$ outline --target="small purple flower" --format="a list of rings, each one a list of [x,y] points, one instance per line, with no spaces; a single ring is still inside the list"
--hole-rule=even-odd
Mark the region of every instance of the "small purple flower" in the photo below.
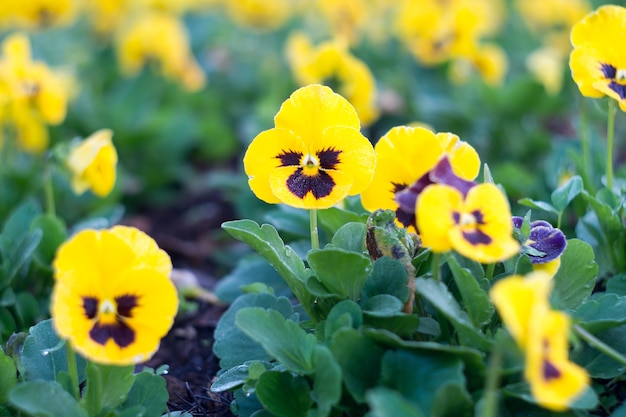
[[[522,245],[522,253],[526,253],[533,264],[541,264],[549,262],[560,257],[566,247],[567,243],[566,237],[560,229],[553,227],[550,223],[540,220],[530,222],[530,231],[528,237],[524,242],[520,242]],[[517,216],[513,216],[512,219],[515,229],[521,230],[524,218]]]

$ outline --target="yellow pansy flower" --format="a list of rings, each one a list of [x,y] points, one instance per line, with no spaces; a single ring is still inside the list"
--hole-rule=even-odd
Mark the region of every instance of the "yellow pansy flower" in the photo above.
[[[458,83],[463,83],[468,81],[473,73],[478,73],[485,83],[492,86],[498,86],[502,85],[508,66],[508,60],[505,51],[500,47],[494,44],[483,44],[476,47],[475,51],[468,56],[455,59],[450,67],[449,74],[452,81]]]
[[[321,209],[331,207],[347,196],[358,194],[371,183],[375,167],[375,155],[371,142],[360,133],[360,123],[354,107],[344,98],[327,87],[315,84],[297,89],[282,105],[274,120],[276,126],[257,135],[247,149],[243,160],[250,187],[258,198],[268,203],[284,203],[294,207],[310,209]]]
[[[154,240],[134,227],[117,226],[106,230],[82,230],[59,247],[53,264],[55,281],[51,302],[51,312],[54,327],[61,338],[66,339],[80,354],[97,363],[120,365],[136,364],[148,360],[158,348],[161,338],[169,331],[178,308],[178,296],[170,277],[172,267],[169,256],[159,248]]]
[[[335,87],[338,93],[344,96],[355,108],[363,125],[368,125],[372,123],[378,118],[379,114],[376,104],[376,83],[373,75],[365,63],[349,53],[346,43],[339,40],[325,42],[316,47],[312,45],[310,40],[304,33],[296,32],[289,37],[287,44],[287,57],[295,77],[300,85],[321,84],[331,81],[336,83]]]
[[[277,29],[285,23],[291,15],[292,11],[291,0],[274,0],[270,2],[263,0],[239,0],[237,1],[229,1],[225,2],[228,13],[232,20],[241,26],[267,30]]]
[[[529,330],[525,352],[526,353],[525,376],[531,387],[531,392],[537,403],[543,407],[556,411],[565,411],[588,387],[590,378],[587,372],[582,368],[568,359],[568,337],[571,325],[569,316],[559,311],[548,311],[540,315],[533,315]]]
[[[597,98],[607,96],[617,100],[621,109],[626,112],[626,56],[623,52],[623,47],[626,43],[626,32],[623,25],[626,20],[626,8],[614,5],[605,5],[592,12],[573,26],[571,33],[571,42],[574,48],[570,55],[570,66],[573,78],[583,96]]]
[[[532,315],[543,316],[550,309],[549,296],[553,283],[548,274],[541,272],[536,272],[525,276],[515,275],[497,281],[491,289],[490,296],[503,322],[518,345],[523,349],[527,346],[530,324]]]
[[[375,150],[377,158],[377,164],[374,178],[370,186],[361,193],[363,207],[372,212],[378,209],[387,209],[395,211],[399,223],[405,227],[415,227],[415,198],[425,187],[433,182],[428,175],[445,155],[452,166],[453,174],[467,181],[475,180],[480,168],[480,161],[475,149],[452,133],[436,133],[421,127],[398,126],[391,129],[376,143]],[[412,202],[401,206],[398,200],[400,194],[410,192],[413,196]]]
[[[104,129],[95,132],[72,149],[66,161],[66,164],[72,175],[72,179],[71,183],[73,190],[76,194],[81,194],[89,189],[95,194],[101,197],[107,196],[114,187],[116,178],[116,166],[118,158],[116,150],[112,143],[112,130]]]
[[[49,124],[59,124],[65,119],[68,101],[71,90],[71,80],[66,74],[52,71],[44,62],[32,61],[30,43],[26,36],[18,33],[7,37],[2,44],[2,56],[0,60],[0,77],[4,89],[9,99],[9,105],[28,107],[39,112],[44,121]]]
[[[465,197],[462,192],[451,186],[440,184],[435,184],[427,186],[418,197],[416,206],[417,224],[423,246],[429,248],[434,252],[446,252],[453,249],[468,258],[483,263],[492,263],[505,260],[520,252],[520,245],[512,236],[513,228],[509,204],[501,190],[492,183],[483,183],[470,188]]]
[[[192,54],[189,44],[188,34],[180,18],[175,15],[161,11],[150,11],[142,14],[125,29],[121,31],[116,48],[119,61],[123,72],[129,76],[137,73],[147,64],[151,62],[156,63],[164,76],[181,82],[185,88],[191,91],[196,91],[203,87],[205,82],[205,76]]]

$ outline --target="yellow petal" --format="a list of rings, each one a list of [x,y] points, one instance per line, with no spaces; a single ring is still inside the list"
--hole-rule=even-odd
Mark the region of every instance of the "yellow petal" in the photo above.
[[[417,219],[417,223],[423,246],[429,248],[434,252],[446,252],[453,248],[449,236],[450,230],[455,227],[454,216],[454,212],[461,209],[463,202],[463,196],[459,191],[451,187],[443,185],[430,185],[424,189],[418,198],[416,207]]]

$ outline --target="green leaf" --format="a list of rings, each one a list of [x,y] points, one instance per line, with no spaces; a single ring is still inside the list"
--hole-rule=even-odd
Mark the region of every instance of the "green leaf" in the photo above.
[[[29,199],[14,210],[7,219],[2,230],[2,239],[5,245],[13,245],[22,238],[26,231],[30,230],[33,220],[41,213],[41,209],[39,205],[35,200]]]
[[[584,301],[576,308],[571,313],[572,318],[577,321],[583,327],[591,333],[598,333],[620,325],[626,324],[626,296],[621,296],[611,293],[603,293],[592,299],[588,299]]]
[[[363,324],[363,313],[360,306],[352,300],[344,300],[334,305],[329,313],[324,325],[324,339],[328,341],[336,331],[342,328],[352,328],[357,329]]]
[[[344,328],[335,332],[331,341],[330,348],[341,368],[345,385],[348,391],[358,403],[363,403],[365,400],[365,393],[371,388],[377,385],[380,377],[380,369],[382,356],[384,352],[374,341],[368,338],[355,329]]]
[[[88,413],[80,407],[77,401],[57,383],[53,381],[32,381],[28,382],[23,382],[15,386],[9,395],[11,405],[23,412],[31,415],[35,415],[39,417],[65,417],[69,416],[82,417],[87,417]]]
[[[244,220],[230,221],[222,224],[222,228],[237,239],[246,243],[266,259],[278,272],[287,283],[291,289],[311,318],[316,317],[309,307],[313,305],[313,296],[307,291],[305,283],[311,273],[305,266],[304,263],[290,247],[284,245],[283,241],[274,227],[266,224],[260,227],[256,222],[245,219]]]
[[[133,384],[123,404],[117,409],[121,411],[126,410],[132,411],[140,406],[142,411],[141,415],[146,416],[158,416],[166,410],[169,395],[166,386],[166,382],[164,378],[151,372],[143,371],[135,375]]]
[[[403,304],[398,298],[387,294],[380,294],[368,299],[363,305],[364,312],[370,315],[385,317],[390,317],[402,310]]]
[[[467,314],[462,310],[457,302],[444,284],[431,279],[417,278],[415,281],[416,291],[421,297],[429,301],[435,309],[451,322],[458,334],[462,344],[474,347],[485,351],[489,350],[491,343],[480,331],[473,326]]]
[[[338,404],[341,398],[342,390],[342,376],[341,369],[339,365],[329,349],[323,345],[317,345],[314,358],[315,364],[315,372],[313,388],[313,397],[317,405],[317,417],[327,417],[334,406]]]
[[[570,239],[564,252],[561,256],[561,265],[553,279],[554,285],[551,295],[551,303],[555,309],[566,310],[575,308],[585,299],[590,295],[593,290],[598,270],[598,266],[594,259],[594,254],[593,250],[589,244],[578,239]]]
[[[343,226],[349,223],[360,223],[364,224],[367,217],[366,215],[360,215],[353,212],[335,207],[330,208],[318,211],[318,221],[321,227],[331,236],[335,235]]]
[[[7,337],[17,330],[17,328],[14,317],[8,309],[4,307],[0,307],[0,336],[5,336]]]
[[[17,369],[16,365],[14,361],[11,357],[7,356],[1,348],[0,351],[0,381],[3,381],[0,384],[0,404],[5,404],[8,399],[8,394],[11,389],[16,385],[17,381]]]
[[[447,262],[451,270],[455,282],[458,288],[462,298],[470,319],[476,328],[481,328],[489,323],[494,312],[494,308],[486,291],[482,289],[477,280],[469,269],[461,268],[455,257],[449,255]]]
[[[239,297],[234,302],[222,316],[219,321],[214,333],[215,341],[213,348],[215,353],[220,359],[220,367],[223,369],[229,369],[249,361],[257,360],[262,361],[268,361],[272,358],[266,352],[260,344],[253,340],[240,330],[235,324],[236,316],[239,310],[250,307],[270,308],[281,313],[285,317],[291,317],[294,313],[290,300],[284,297],[276,297],[267,293],[262,293],[258,294],[246,294]]]
[[[265,408],[277,417],[306,417],[308,411],[311,407],[313,403],[311,396],[309,385],[303,377],[299,376],[294,376],[288,372],[270,371],[266,371],[260,377],[257,386],[256,395]]]
[[[584,367],[592,378],[612,379],[621,375],[626,371],[626,365],[622,364],[607,356],[598,350],[584,343],[582,348],[574,350],[571,354],[571,360]],[[595,335],[593,335],[618,352],[623,356],[626,356],[626,326],[616,327]]]
[[[463,362],[458,358],[453,356],[431,352],[411,352],[403,350],[387,351],[383,357],[382,368],[383,382],[385,386],[395,389],[405,397],[418,405],[428,416],[451,415],[466,415],[472,408],[472,403],[470,397],[465,388],[465,377],[463,373]],[[452,392],[455,398],[449,397]]]
[[[88,412],[92,416],[108,413],[124,402],[130,389],[134,381],[133,366],[118,366],[102,365],[91,362],[87,365],[86,372],[86,385],[84,394],[81,401],[83,406]]]
[[[398,298],[403,304],[408,300],[410,293],[408,286],[407,272],[401,262],[395,259],[384,256],[374,261],[372,271],[366,280],[363,289],[363,297],[361,302],[365,302],[368,298],[383,294],[388,294]]]
[[[583,182],[581,176],[575,175],[570,178],[567,182],[552,192],[551,197],[551,201],[555,208],[559,211],[563,211],[572,200],[583,191]]]
[[[606,292],[613,293],[620,295],[626,295],[626,274],[620,274],[612,276],[607,282],[606,285]]]
[[[6,307],[14,305],[16,301],[16,295],[12,287],[6,287],[0,294],[0,307]]]
[[[15,308],[20,321],[25,326],[32,326],[40,316],[39,303],[36,297],[32,293],[23,291],[17,294],[15,302]]]
[[[17,275],[21,268],[29,263],[32,255],[42,239],[43,233],[39,228],[30,232],[23,232],[19,239],[14,241],[10,240],[6,240],[4,234],[1,238],[0,241],[2,245],[2,252],[5,258],[5,263],[3,266],[4,271],[5,269],[4,279],[9,282]]]
[[[34,255],[39,262],[45,265],[50,265],[52,262],[56,253],[57,248],[67,239],[67,233],[65,224],[58,217],[47,214],[43,214],[34,219],[31,225],[31,230],[40,229],[43,234],[42,239],[36,250]]]
[[[366,224],[362,223],[351,222],[343,225],[334,235],[331,242],[334,247],[340,248],[345,250],[359,253],[363,253],[365,249]]]
[[[537,404],[539,406],[531,393],[529,384],[526,382],[520,382],[507,385],[507,386],[502,389],[503,393],[507,396],[518,398],[533,404]],[[596,408],[598,405],[598,398],[593,389],[589,387],[577,398],[569,405],[569,408],[576,410],[590,410]],[[579,415],[578,413],[573,415]]]
[[[251,257],[241,259],[233,270],[219,280],[214,291],[220,300],[231,303],[244,292],[243,289],[251,284],[262,283],[274,289],[276,296],[283,296],[288,297],[292,296],[292,292],[287,284],[273,267],[263,258],[257,255]]]
[[[280,313],[272,309],[265,310],[259,307],[250,307],[240,310],[236,315],[235,324],[248,336],[260,344],[270,356],[278,361],[291,371],[304,374],[311,374],[314,369],[314,354],[317,341],[314,335],[308,334],[295,322],[286,318]]]
[[[324,249],[311,250],[307,257],[308,263],[318,279],[329,291],[342,297],[346,297],[355,301],[359,299],[366,279],[370,273],[371,269],[371,260],[367,257],[359,253],[351,252],[338,248],[329,247]]]
[[[370,417],[426,417],[426,414],[414,403],[409,401],[398,392],[384,387],[377,387],[367,392],[366,399],[372,411],[367,415]]]
[[[281,205],[270,211],[263,216],[263,220],[271,224],[272,225],[285,236],[288,236],[292,238],[306,238],[310,236],[309,219],[309,213],[305,210],[295,209],[288,206]]]
[[[254,368],[258,363],[262,366],[264,370],[272,369],[272,365],[270,362],[260,361],[250,361],[240,365],[229,369],[218,375],[216,379],[212,384],[210,388],[212,392],[221,392],[234,389],[243,385],[250,376],[250,367]],[[258,380],[258,375],[253,377]]]
[[[52,320],[50,319],[41,322],[30,328],[29,333],[24,342],[21,358],[21,363],[24,369],[24,380],[40,380],[54,381],[59,372],[68,370],[67,365],[67,356],[65,342],[61,341],[56,334],[52,326]],[[84,380],[85,370],[85,360],[78,355],[76,357],[79,376],[79,381]]]
[[[583,191],[582,196],[596,214],[602,230],[608,243],[613,245],[619,238],[624,239],[624,226],[619,211],[619,202],[616,207],[608,204],[608,200],[614,199],[614,194],[610,193],[612,198],[604,198],[600,191],[595,197],[594,197]]]
[[[529,198],[523,198],[518,200],[519,204],[529,207],[533,209],[541,210],[556,214],[557,215],[559,214],[559,210],[547,202],[534,200]]]

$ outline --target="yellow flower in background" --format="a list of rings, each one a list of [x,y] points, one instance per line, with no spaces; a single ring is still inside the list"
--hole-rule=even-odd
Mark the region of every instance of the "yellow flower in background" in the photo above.
[[[543,47],[532,52],[526,59],[526,66],[537,81],[543,85],[548,94],[555,95],[559,93],[562,87],[563,81],[563,72],[565,64],[565,57],[557,50],[551,47]]]
[[[532,394],[539,405],[554,411],[565,411],[589,386],[589,376],[585,369],[570,361],[568,357],[568,337],[571,325],[569,316],[559,311],[548,311],[543,314],[533,316],[529,329],[526,354],[525,377],[530,384]]]
[[[53,71],[43,62],[32,60],[30,42],[24,34],[13,34],[4,40],[2,44],[2,56],[0,60],[0,81],[3,90],[8,97],[7,105],[34,110],[38,112],[46,123],[55,125],[60,123],[66,118],[67,106],[72,87],[71,80],[67,74]]]
[[[5,0],[4,3],[13,3],[10,9],[11,17],[11,23],[18,27],[27,29],[44,28],[55,26],[66,26],[74,22],[79,12],[79,0],[38,0],[16,1]]]
[[[116,166],[118,158],[116,150],[112,143],[112,130],[104,129],[96,132],[84,140],[72,149],[66,161],[66,164],[72,175],[72,179],[71,183],[73,191],[77,194],[81,194],[89,189],[97,196],[104,197],[108,195],[112,190],[115,184],[116,178]]]
[[[106,230],[82,230],[63,244],[58,250],[53,264],[55,280],[51,303],[51,313],[55,329],[61,338],[66,339],[80,354],[97,363],[120,365],[136,364],[148,360],[158,348],[161,338],[169,331],[178,307],[178,296],[170,277],[172,267],[169,256],[159,248],[154,240],[134,227],[117,226]]]
[[[118,58],[123,72],[130,76],[137,74],[144,66],[150,63],[156,64],[165,77],[180,81],[188,91],[197,91],[205,85],[205,77],[204,73],[196,61],[190,49],[188,34],[182,21],[175,15],[160,11],[150,11],[142,14],[121,32],[116,47]]]
[[[626,112],[626,54],[624,54],[624,45],[626,45],[626,8],[613,5],[607,5],[599,8],[586,16],[571,29],[571,42],[574,48],[570,55],[569,63],[573,78],[583,96],[595,98],[607,96],[617,100],[621,109]]]
[[[420,62],[426,65],[438,64],[454,58],[463,57],[467,58],[473,55],[480,40],[497,32],[504,18],[504,3],[499,0],[451,0],[443,2],[436,0],[424,0],[419,2],[409,1],[397,10],[396,25],[399,37]]]
[[[239,0],[235,1],[226,1],[225,4],[228,14],[234,22],[242,26],[266,30],[273,30],[279,28],[288,20],[292,13],[292,6],[290,0],[274,0],[270,2],[266,0]]]
[[[345,97],[355,108],[363,125],[368,125],[372,123],[378,118],[379,114],[376,104],[376,83],[373,75],[365,63],[350,54],[346,44],[342,40],[326,41],[315,48],[308,37],[299,31],[289,36],[286,52],[289,64],[299,85],[318,84],[332,84],[339,94]]]
[[[14,132],[19,148],[32,153],[42,153],[48,148],[49,140],[49,135],[47,127],[39,114],[27,108],[14,107],[11,112],[10,124],[14,130]]]
[[[399,223],[405,227],[415,227],[415,220],[414,203],[407,208],[401,207],[397,200],[399,194],[414,187],[416,194],[433,182],[428,178],[428,174],[444,156],[448,157],[454,174],[466,180],[474,180],[478,174],[480,167],[480,162],[477,152],[468,144],[460,140],[456,135],[449,133],[436,133],[421,127],[398,126],[391,129],[376,143],[375,149],[377,161],[374,178],[370,186],[361,193],[361,200],[365,209],[372,212],[378,209],[389,209],[395,211]]]
[[[296,90],[282,105],[274,120],[276,126],[257,135],[247,149],[243,160],[250,187],[259,199],[272,204],[283,203],[297,208],[322,209],[331,207],[349,195],[356,195],[368,186],[372,179],[375,167],[375,155],[371,142],[360,133],[360,123],[354,107],[344,98],[327,87],[319,85],[310,85]]]
[[[506,197],[498,187],[490,183],[483,183],[470,188],[466,196],[455,188],[447,185],[435,184],[427,186],[418,197],[416,209],[417,224],[423,246],[430,248],[433,252],[442,253],[453,249],[467,258],[483,263],[492,263],[505,260],[520,252],[520,245],[512,236],[513,228],[510,209]]]
[[[553,283],[549,275],[541,272],[536,272],[525,276],[515,275],[497,281],[491,289],[490,296],[503,322],[518,345],[523,349],[528,345],[529,329],[532,315],[543,316],[550,310],[549,296]]]
[[[458,83],[464,83],[468,81],[473,73],[477,73],[483,80],[487,84],[493,86],[501,86],[504,80],[508,66],[508,60],[505,51],[497,45],[493,44],[482,44],[469,56],[455,59],[450,67],[449,74],[452,81]]]
[[[129,12],[130,12],[132,5],[126,0],[92,0],[85,2],[85,11],[94,30],[99,33],[104,34],[110,34],[118,27]]]

